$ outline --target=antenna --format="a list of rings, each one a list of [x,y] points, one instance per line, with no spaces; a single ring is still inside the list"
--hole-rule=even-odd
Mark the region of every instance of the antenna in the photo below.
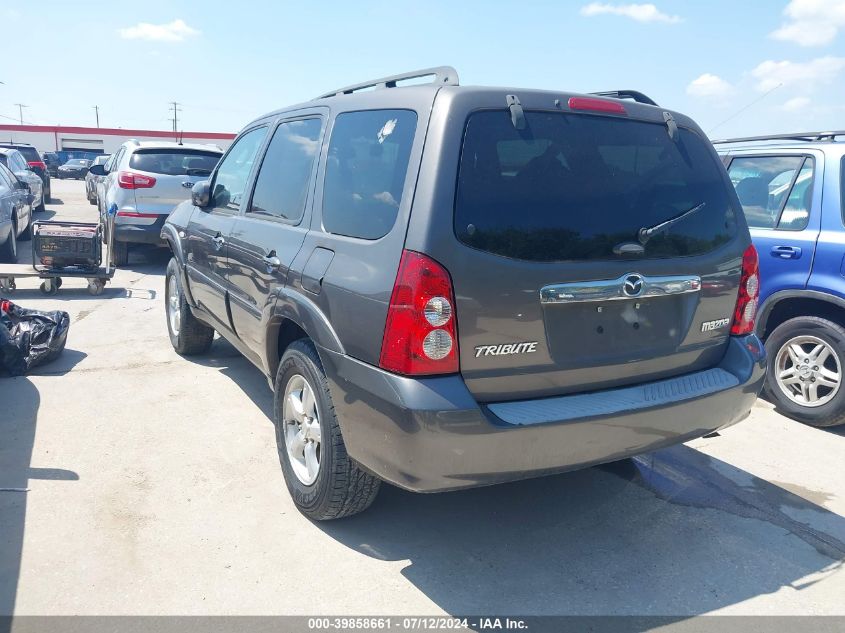
[[[712,128],[707,133],[708,136],[716,129],[740,115],[751,107],[764,99],[774,91],[783,86],[783,83],[779,83],[768,91],[758,98],[752,101],[745,106],[741,108],[735,113],[722,121]]]

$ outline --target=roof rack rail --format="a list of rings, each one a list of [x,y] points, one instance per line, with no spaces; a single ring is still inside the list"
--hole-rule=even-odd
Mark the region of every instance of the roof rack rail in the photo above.
[[[782,140],[790,140],[811,142],[814,141],[834,141],[836,137],[845,136],[845,130],[841,131],[810,132],[802,133],[791,133],[744,137],[725,139],[713,140],[712,144],[721,144],[751,142]]]
[[[656,102],[646,95],[641,92],[633,90],[616,90],[612,91],[606,91],[589,93],[598,96],[620,99],[630,99],[640,103],[656,106],[658,105]]]
[[[398,82],[429,76],[434,76],[432,84],[445,85],[459,85],[459,79],[457,71],[449,66],[441,66],[413,71],[364,82],[340,88],[318,96],[317,99],[321,99],[344,94],[349,94],[370,88],[396,88]]]

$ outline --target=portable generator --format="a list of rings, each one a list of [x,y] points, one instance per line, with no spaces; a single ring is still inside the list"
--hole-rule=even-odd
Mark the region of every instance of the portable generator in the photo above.
[[[97,270],[102,260],[102,227],[98,224],[75,222],[52,222],[37,222],[33,226],[32,243],[35,263],[51,270],[70,268],[89,270]]]

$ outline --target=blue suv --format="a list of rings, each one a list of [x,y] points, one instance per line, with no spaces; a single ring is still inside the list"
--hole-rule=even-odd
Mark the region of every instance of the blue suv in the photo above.
[[[845,143],[836,140],[845,137],[845,131],[739,138],[714,142],[738,194],[759,256],[761,283],[757,333],[765,342],[769,361],[765,392],[781,412],[797,420],[816,426],[832,426],[845,423],[845,389],[842,384],[845,367]]]

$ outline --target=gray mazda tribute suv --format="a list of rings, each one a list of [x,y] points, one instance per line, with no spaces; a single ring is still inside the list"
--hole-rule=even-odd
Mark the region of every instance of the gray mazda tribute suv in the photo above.
[[[459,86],[456,71],[445,66],[350,86],[257,119],[243,130],[212,173],[169,217],[161,233],[173,252],[166,276],[167,327],[174,350],[183,355],[207,352],[216,330],[265,373],[275,391],[274,412],[279,456],[287,486],[299,510],[315,519],[339,518],[362,511],[372,503],[382,480],[415,492],[445,491],[543,475],[621,459],[708,434],[747,417],[764,379],[764,350],[753,332],[759,283],[757,258],[736,194],[712,145],[694,122],[632,91],[582,95],[565,92]]]

